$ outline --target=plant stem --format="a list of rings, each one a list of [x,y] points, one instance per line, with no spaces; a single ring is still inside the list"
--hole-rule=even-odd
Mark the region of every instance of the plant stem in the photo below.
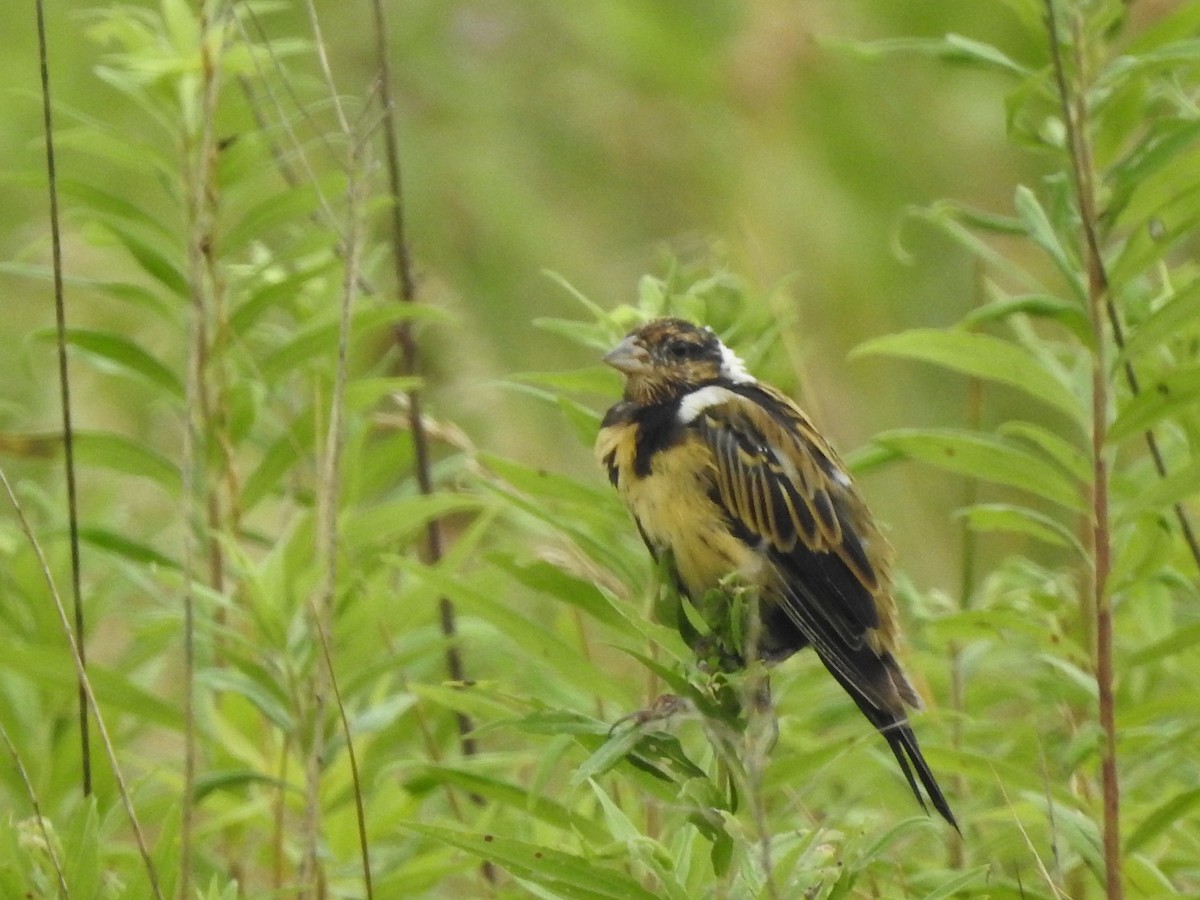
[[[1086,130],[1088,115],[1085,93],[1077,87],[1073,90],[1067,78],[1053,0],[1046,0],[1047,24],[1051,54],[1070,155],[1071,168],[1077,194],[1086,263],[1089,309],[1094,345],[1092,363],[1092,538],[1093,568],[1091,584],[1096,634],[1096,674],[1102,735],[1101,770],[1103,804],[1103,840],[1107,899],[1118,900],[1123,897],[1120,821],[1119,780],[1116,757],[1112,600],[1108,588],[1111,559],[1107,456],[1105,443],[1108,413],[1107,352],[1105,323],[1112,310],[1109,284],[1101,253],[1094,189],[1095,181],[1091,149]],[[1074,20],[1075,53],[1081,54],[1082,32]]]
[[[43,550],[4,471],[0,468],[0,482],[16,514],[19,525],[35,554],[42,575],[46,583],[60,626],[69,646],[71,659],[84,692],[87,707],[95,721],[100,746],[104,749],[150,885],[152,895],[158,900],[164,900],[156,868],[134,807],[130,791],[119,764],[114,744],[106,726],[84,665],[80,646],[73,633],[72,627]]]
[[[53,130],[51,94],[44,6],[43,0],[36,0],[36,13],[48,185],[53,285],[56,320],[56,329],[68,518],[74,629],[82,667],[86,672],[85,638],[85,618],[82,602],[77,490],[74,454],[74,437],[66,340],[66,319],[61,236]],[[77,688],[80,739],[82,792],[86,797],[92,793],[92,781],[89,722],[85,689],[81,679]]]
[[[416,290],[406,236],[394,96],[392,92],[386,20],[381,0],[372,0],[380,74],[385,157],[391,200],[389,207],[392,244],[392,259],[401,302],[416,303]],[[408,414],[414,449],[416,477],[420,492],[425,495],[433,494],[429,442],[423,418],[420,392],[412,388],[408,393]],[[446,640],[445,660],[449,679],[457,684],[465,681],[465,669],[457,640],[456,610],[450,598],[441,595],[438,600],[440,630]],[[401,352],[402,375],[415,375],[419,368],[419,355],[410,320],[404,317],[396,326],[394,333]],[[444,554],[444,537],[440,519],[434,518],[429,521],[426,531],[425,561],[436,564]],[[476,745],[471,733],[473,725],[467,713],[458,710],[456,716],[461,752],[465,757],[476,754]]]

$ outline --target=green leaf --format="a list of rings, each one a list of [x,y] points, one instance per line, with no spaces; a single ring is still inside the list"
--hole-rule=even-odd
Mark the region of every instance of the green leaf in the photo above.
[[[496,553],[489,557],[490,562],[527,588],[548,594],[558,601],[574,607],[600,622],[629,637],[636,637],[641,634],[632,624],[629,617],[593,582],[543,561],[536,561],[526,564],[519,563],[506,554]]]
[[[1121,404],[1116,418],[1109,428],[1106,438],[1109,443],[1116,444],[1135,436],[1139,436],[1164,419],[1180,411],[1196,412],[1200,392],[1200,366],[1189,366],[1172,372],[1165,377],[1151,382],[1142,381],[1140,393]]]
[[[178,562],[160,553],[148,545],[108,530],[96,527],[80,527],[79,536],[84,543],[136,563],[144,565],[153,565],[176,571],[181,568]]]
[[[112,221],[106,221],[103,225],[126,249],[144,272],[181,299],[188,299],[190,294],[188,283],[181,270],[165,255],[137,236],[129,229]]]
[[[430,495],[416,494],[368,506],[356,506],[343,513],[342,542],[347,548],[357,549],[389,545],[402,538],[406,539],[415,534],[430,521],[452,514],[478,512],[485,508],[487,501],[476,495],[453,493],[435,493]]]
[[[243,788],[252,785],[263,785],[284,790],[299,791],[297,787],[284,780],[249,769],[222,769],[205,771],[196,778],[193,801],[198,802],[214,792],[228,790],[237,793]]]
[[[1151,314],[1127,333],[1123,355],[1127,358],[1134,358],[1182,335],[1195,332],[1200,324],[1200,277],[1176,291]]]
[[[305,328],[294,336],[291,340],[268,355],[261,361],[260,372],[269,381],[274,381],[301,365],[315,361],[329,362],[338,345],[339,322],[330,321]],[[421,318],[430,319],[440,317],[441,313],[425,305],[392,303],[385,305],[359,308],[354,311],[350,333],[355,337],[381,332],[403,320]]]
[[[1043,294],[1023,294],[998,299],[974,308],[961,320],[961,327],[975,327],[1007,319],[1014,315],[1026,315],[1038,318],[1052,319],[1059,322],[1084,343],[1091,342],[1090,320],[1086,311],[1078,302],[1069,302],[1055,296]]]
[[[65,339],[69,345],[76,347],[97,361],[100,367],[136,375],[168,394],[175,400],[183,400],[184,387],[177,375],[154,356],[128,338],[109,332],[73,328],[66,331]],[[35,332],[35,337],[49,341],[56,340],[56,332],[50,328]]]
[[[436,842],[458,848],[480,859],[488,860],[508,870],[517,877],[526,878],[550,889],[571,900],[656,900],[657,895],[649,892],[636,880],[619,870],[598,865],[587,858],[544,846],[494,834],[467,831],[409,821],[398,823],[401,828]]]
[[[972,885],[982,886],[986,884],[991,873],[992,867],[989,863],[954,875],[941,883],[938,888],[925,895],[924,900],[938,900],[957,895],[965,888]]]
[[[1200,460],[1193,459],[1188,465],[1151,484],[1131,502],[1131,512],[1137,512],[1156,508],[1167,507],[1185,500],[1200,492]]]
[[[249,673],[229,668],[211,668],[197,672],[197,682],[205,688],[214,692],[231,692],[246,699],[265,716],[282,730],[288,731],[294,727],[290,700],[280,688],[267,679],[251,677]]]
[[[1033,444],[1070,476],[1081,482],[1090,479],[1092,475],[1091,461],[1087,452],[1066,440],[1056,433],[1034,423],[1022,421],[1010,421],[1002,424],[997,430],[1002,437],[1018,438]]]
[[[874,439],[876,443],[900,453],[911,459],[922,461],[962,475],[1022,489],[1075,511],[1081,511],[1084,507],[1082,488],[1060,472],[1058,468],[1040,457],[993,436],[972,432],[947,429],[905,429],[882,433]]]
[[[110,432],[77,432],[74,439],[74,446],[77,459],[82,463],[106,468],[115,472],[147,478],[158,484],[173,496],[178,492],[181,482],[180,472],[175,463],[142,442]]]
[[[1173,655],[1192,650],[1200,644],[1200,622],[1189,625],[1181,626],[1166,637],[1135,652],[1129,659],[1129,666],[1138,666],[1159,663]]]
[[[1018,187],[1015,194],[1014,203],[1019,217],[1026,227],[1029,238],[1049,255],[1081,303],[1088,300],[1080,265],[1071,252],[1064,246],[1036,195],[1028,188],[1022,185]]]
[[[870,340],[856,348],[851,355],[882,354],[925,361],[971,376],[1011,386],[1064,412],[1074,421],[1080,421],[1082,405],[1067,388],[1043,367],[1034,355],[1017,344],[990,335],[954,330],[916,329]]]
[[[1125,843],[1125,854],[1131,854],[1139,850],[1156,837],[1182,820],[1188,820],[1192,810],[1200,804],[1200,788],[1194,788],[1174,795],[1144,818],[1133,833],[1129,835]]]
[[[281,191],[271,192],[244,212],[232,227],[221,236],[221,253],[232,256],[244,250],[249,243],[263,239],[279,226],[292,222],[300,223],[305,217],[312,215],[319,205],[319,194],[316,185],[304,184]]]
[[[979,228],[979,214],[951,201],[940,201],[928,207],[913,207],[907,211],[909,216],[932,226],[952,240],[988,266],[1012,279],[1014,283],[1033,293],[1047,293],[1025,267],[1017,264],[978,235],[972,230]],[[1023,233],[1018,224],[1017,233]],[[995,229],[988,230],[1002,230],[998,224]]]
[[[971,529],[977,531],[1003,531],[1025,534],[1043,542],[1057,546],[1071,547],[1079,552],[1081,558],[1086,558],[1086,553],[1070,530],[1048,516],[1026,508],[1009,504],[978,504],[965,509],[962,513]]]
[[[610,839],[609,834],[592,819],[578,814],[555,800],[532,792],[527,788],[480,773],[460,768],[442,765],[426,765],[420,772],[440,783],[452,785],[472,794],[485,798],[495,803],[516,809],[535,819],[568,833],[577,833],[590,842],[601,844]]]
[[[946,62],[967,64],[1025,78],[1031,74],[1027,68],[1019,64],[996,47],[955,33],[949,33],[941,38],[897,38],[866,42],[838,42],[840,46],[867,58],[871,58],[898,53],[912,53],[936,58]]]
[[[62,839],[62,860],[68,888],[72,897],[96,897],[100,891],[101,871],[99,845],[99,826],[95,795],[83,798],[83,802],[72,811],[68,827]]]

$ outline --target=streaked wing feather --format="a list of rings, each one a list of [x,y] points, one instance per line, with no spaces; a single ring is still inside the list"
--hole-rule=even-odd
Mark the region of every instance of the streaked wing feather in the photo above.
[[[847,478],[837,475],[835,458],[798,409],[781,395],[758,388],[761,398],[730,392],[722,402],[706,406],[692,424],[714,455],[717,491],[727,512],[745,532],[762,542],[784,585],[784,610],[825,661],[873,703],[887,704],[874,672],[864,671],[858,656],[868,631],[881,625],[875,597],[881,583],[863,542],[876,539],[861,502]]]

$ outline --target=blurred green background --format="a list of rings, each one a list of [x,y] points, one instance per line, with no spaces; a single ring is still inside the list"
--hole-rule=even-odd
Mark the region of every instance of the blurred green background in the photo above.
[[[578,307],[546,271],[556,272],[601,306],[629,301],[641,274],[663,271],[667,256],[732,269],[785,320],[801,397],[844,452],[885,427],[961,420],[965,389],[934,371],[877,360],[846,362],[847,351],[866,338],[906,327],[953,323],[975,300],[974,264],[942,237],[905,218],[905,208],[948,197],[1008,212],[1014,184],[1029,179],[1040,161],[1005,142],[1003,87],[999,80],[912,54],[864,55],[861,45],[883,39],[960,33],[994,43],[1019,60],[1041,59],[1043,48],[1028,45],[1007,5],[856,0],[674,3],[619,0],[597,4],[438,1],[389,4],[409,232],[423,301],[453,312],[455,327],[436,327],[423,337],[436,414],[459,421],[479,444],[556,468],[584,471],[593,464],[551,411],[491,384],[514,370],[556,370],[588,363],[578,349],[533,327],[538,316],[574,316]],[[91,36],[100,21],[82,3],[49,3],[48,15],[61,177],[111,187],[151,207],[164,187],[154,171],[135,172],[72,140],[90,117],[146,130],[146,116],[96,76],[108,44]],[[8,48],[0,65],[9,98],[0,111],[0,155],[8,178],[0,224],[0,258],[44,267],[49,256],[33,14],[23,4],[4,4],[0,17]],[[58,415],[51,345],[28,336],[54,321],[47,283],[7,273],[0,276],[6,311],[0,358],[0,430],[53,431]],[[946,523],[958,489],[939,476],[903,466],[865,486],[917,582],[947,588],[954,581],[954,532]],[[368,5],[317,2],[340,90],[349,97],[366,95],[376,74]],[[127,384],[80,369],[76,413],[83,428],[115,424],[136,433],[143,411],[125,395]],[[113,271],[121,255],[97,246],[64,196],[65,267],[72,276],[140,279],[138,270]],[[68,294],[72,324],[115,326],[135,314],[74,284]],[[292,36],[309,30],[302,5],[293,3],[258,20],[268,35]],[[248,124],[230,120],[228,137]],[[161,145],[160,134],[135,135]]]

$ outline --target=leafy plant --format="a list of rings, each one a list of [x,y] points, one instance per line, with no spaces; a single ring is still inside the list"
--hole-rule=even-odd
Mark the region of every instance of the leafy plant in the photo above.
[[[64,337],[74,379],[82,578],[96,743],[91,797],[81,791],[77,667],[46,574],[61,593],[71,555],[55,435],[27,410],[0,408],[5,474],[22,517],[0,521],[5,652],[0,655],[0,721],[10,765],[0,775],[11,815],[0,823],[0,887],[13,896],[744,897],[1193,895],[1200,880],[1200,776],[1196,761],[1197,550],[1187,507],[1199,488],[1200,292],[1195,257],[1200,13],[1188,3],[1144,15],[1116,0],[1010,0],[1008,42],[958,35],[841,46],[843,63],[913,52],[1005,84],[1008,138],[1039,170],[998,209],[948,199],[912,209],[903,234],[920,262],[932,232],[945,259],[971,259],[978,296],[950,327],[937,309],[916,328],[872,337],[853,356],[886,376],[929,366],[969,399],[951,420],[944,397],[927,398],[932,424],[885,430],[847,455],[869,492],[910,460],[962,485],[960,588],[953,596],[900,579],[912,664],[932,707],[915,722],[933,769],[947,774],[964,841],[917,812],[884,747],[813,658],[797,657],[771,671],[778,722],[753,709],[760,671],[739,680],[700,665],[678,631],[707,624],[665,591],[619,501],[589,461],[599,417],[620,387],[597,357],[639,320],[669,312],[713,325],[761,378],[819,400],[798,362],[811,352],[789,284],[759,290],[741,252],[688,256],[639,281],[633,302],[611,308],[559,277],[541,311],[574,302],[582,314],[538,317],[542,338],[502,388],[543,411],[480,400],[459,421],[437,383],[448,374],[483,395],[474,355],[538,313],[499,304],[457,319],[420,301],[522,280],[495,262],[528,237],[550,265],[598,242],[565,231],[551,204],[519,206],[515,195],[554,168],[540,160],[439,170],[486,192],[497,219],[474,218],[430,189],[416,205],[444,242],[412,240],[432,274],[408,268],[398,153],[411,141],[431,159],[468,141],[435,125],[463,92],[463,59],[484,60],[514,22],[497,8],[422,6],[404,20],[391,88],[413,91],[430,116],[411,128],[388,117],[397,98],[354,83],[330,58],[344,34],[312,5],[165,1],[99,9],[82,20],[99,54],[95,106],[55,108],[68,287]],[[728,161],[732,147],[707,120],[699,82],[726,66],[748,85],[771,86],[776,70],[720,54],[736,22],[626,4],[593,13],[611,40],[602,62],[647,91],[661,79],[686,96],[686,110],[649,102],[656,135],[666,118],[688,136],[688,152]],[[627,161],[629,184],[587,195],[610,222],[654,180],[674,177],[666,159]],[[584,144],[559,104],[534,129],[570,156]],[[529,21],[576,49],[584,26],[532,6]],[[451,67],[424,51],[437,39],[468,47]],[[30,355],[50,354],[55,333],[28,327]],[[40,265],[5,262],[5,277],[44,278]],[[456,253],[470,260],[459,282],[436,267]],[[547,96],[588,77],[565,67]],[[618,106],[588,126],[610,138]],[[702,187],[725,198],[715,174]]]

